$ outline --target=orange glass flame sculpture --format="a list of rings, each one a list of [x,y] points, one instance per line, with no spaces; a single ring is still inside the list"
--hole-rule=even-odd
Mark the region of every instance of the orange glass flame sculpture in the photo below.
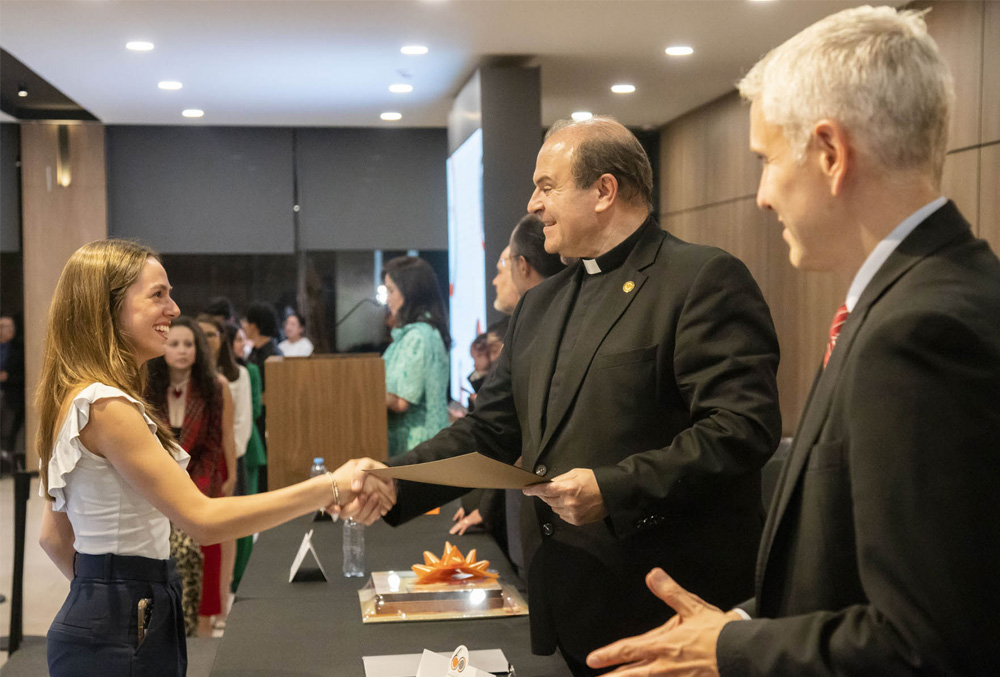
[[[476,549],[470,550],[468,554],[464,557],[458,548],[446,541],[443,555],[439,558],[429,551],[423,553],[425,565],[416,564],[411,567],[417,578],[419,584],[451,582],[457,574],[465,574],[473,577],[488,578],[498,578],[498,574],[486,571],[489,565],[489,560],[476,561]]]

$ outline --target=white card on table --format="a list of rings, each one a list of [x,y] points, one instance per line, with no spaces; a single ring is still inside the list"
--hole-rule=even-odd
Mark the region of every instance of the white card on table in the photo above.
[[[307,552],[311,554],[324,580],[329,580],[316,553],[311,542],[313,530],[309,530],[305,535],[291,567],[289,578],[289,584],[293,581],[301,566]]]

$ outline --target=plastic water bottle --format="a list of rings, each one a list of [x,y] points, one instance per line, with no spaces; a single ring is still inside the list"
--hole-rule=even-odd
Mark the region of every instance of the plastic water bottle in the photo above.
[[[343,522],[343,573],[345,577],[363,577],[365,568],[365,552],[364,525],[357,522],[350,517]]]
[[[316,476],[325,474],[327,471],[323,457],[315,457],[313,461],[310,471],[310,477],[314,477]]]
[[[310,478],[325,474],[327,471],[323,457],[317,457],[313,459],[310,471]],[[313,521],[328,521],[332,519],[324,510],[320,509],[315,515]]]

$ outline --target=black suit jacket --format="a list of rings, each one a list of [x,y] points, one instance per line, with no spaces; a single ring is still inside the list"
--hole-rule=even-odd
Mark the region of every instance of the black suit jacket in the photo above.
[[[652,566],[663,566],[700,595],[734,604],[752,592],[753,564],[763,522],[759,469],[775,448],[781,430],[775,379],[779,351],[768,308],[745,265],[721,250],[685,243],[666,233],[650,218],[633,250],[621,268],[605,273],[614,279],[563,365],[562,399],[547,410],[547,398],[563,328],[582,269],[577,263],[526,293],[514,313],[497,366],[478,395],[476,411],[403,456],[392,459],[394,464],[421,462],[477,451],[512,464],[521,455],[524,467],[550,479],[575,468],[593,468],[609,515],[604,521],[576,527],[560,520],[542,500],[525,498],[521,515],[535,653],[551,653],[557,644],[580,660],[593,648],[662,623],[672,612],[645,589],[644,576]],[[400,483],[397,507],[386,517],[392,524],[415,516],[461,492],[452,488]]]
[[[1000,265],[988,246],[975,238],[952,202],[925,219],[898,247],[870,282],[844,326],[827,368],[817,378],[775,496],[762,541],[757,572],[755,614],[766,620],[729,623],[720,635],[717,656],[722,675],[955,675],[996,674],[1000,599],[997,571],[1000,564],[1000,490]]]

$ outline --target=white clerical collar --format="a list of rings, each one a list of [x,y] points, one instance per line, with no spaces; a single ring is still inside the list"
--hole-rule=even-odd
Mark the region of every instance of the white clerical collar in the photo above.
[[[582,261],[586,270],[587,274],[593,275],[601,273],[602,271],[599,265],[595,259],[588,259],[584,258]]]
[[[896,248],[915,228],[932,214],[947,203],[947,199],[942,196],[925,205],[903,220],[893,231],[877,244],[857,273],[849,289],[846,301],[848,312],[852,312],[865,289],[878,271]]]

